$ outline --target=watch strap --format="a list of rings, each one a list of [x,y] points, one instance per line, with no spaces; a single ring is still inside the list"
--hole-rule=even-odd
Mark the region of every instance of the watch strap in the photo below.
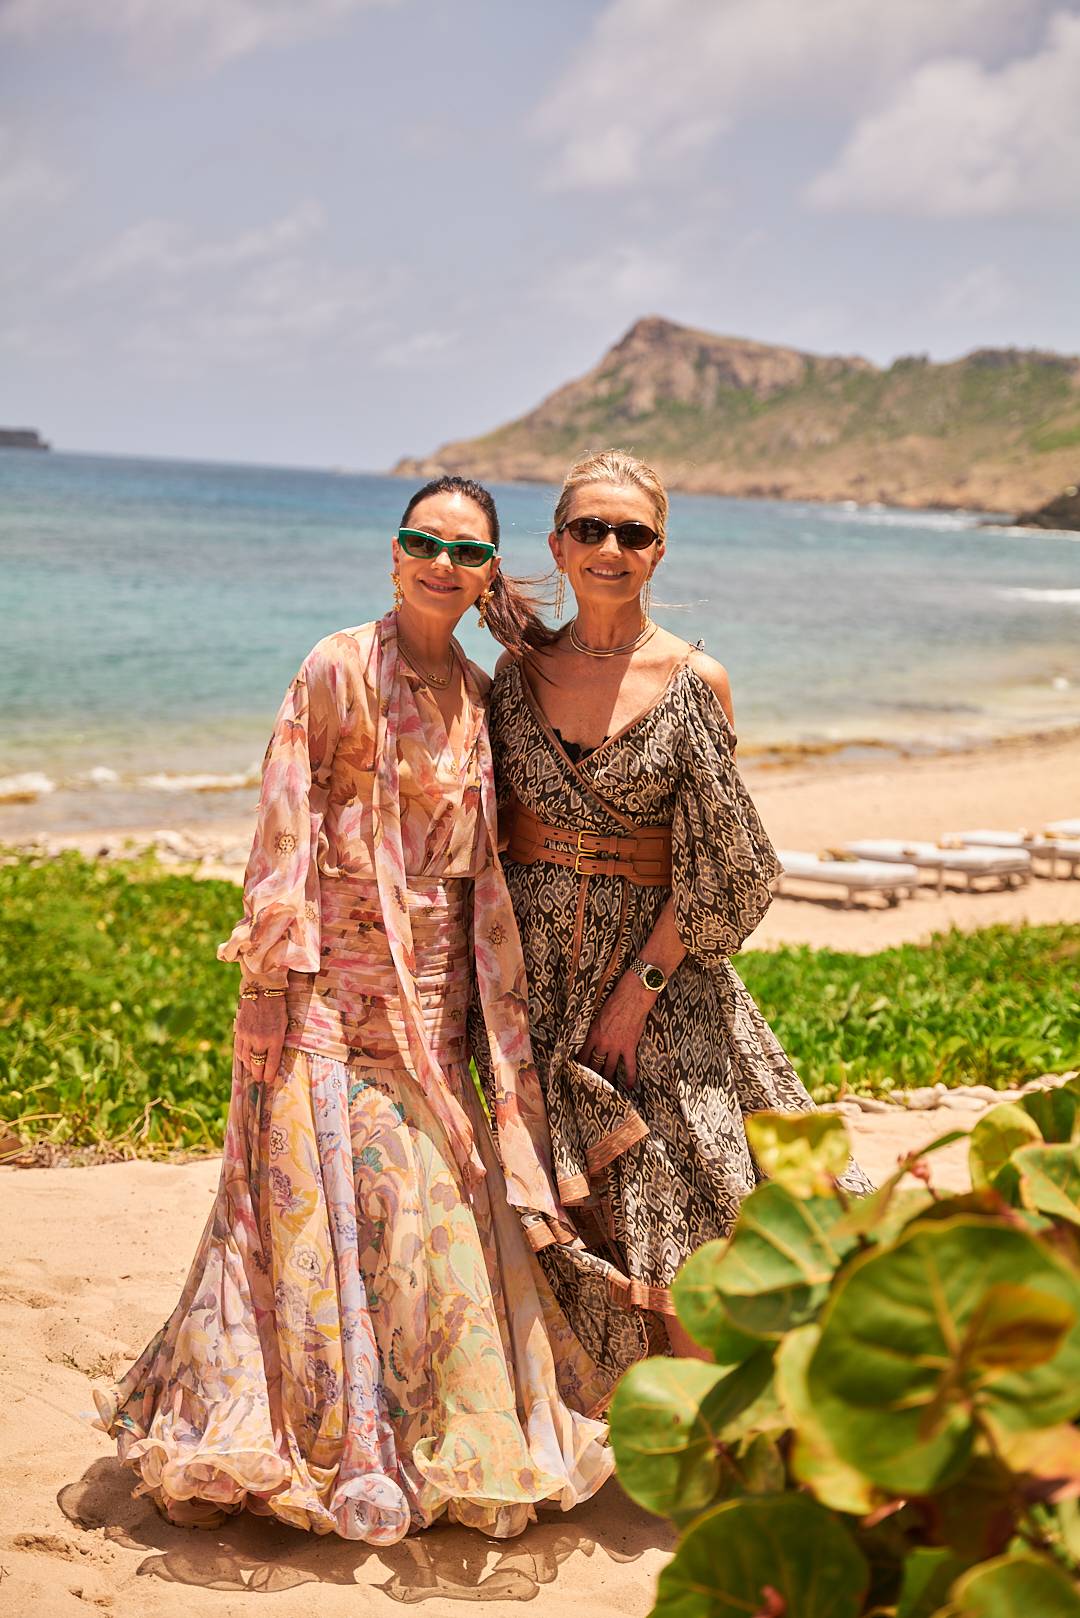
[[[638,955],[630,964],[629,970],[639,977],[647,989],[654,993],[660,993],[667,987],[668,978],[659,967],[646,961]]]

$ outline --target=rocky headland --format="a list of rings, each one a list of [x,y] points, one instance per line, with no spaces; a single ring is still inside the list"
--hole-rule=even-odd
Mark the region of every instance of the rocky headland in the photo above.
[[[1080,530],[1080,487],[1073,484],[1035,510],[1023,512],[1014,519],[1017,526],[1022,526],[1055,530]]]
[[[570,460],[589,450],[617,444],[652,460],[672,488],[725,495],[1012,512],[1037,505],[1074,478],[1080,444],[1080,357],[1038,350],[981,349],[948,364],[910,355],[883,369],[861,356],[827,356],[689,328],[658,317],[640,319],[589,373],[554,392],[529,413],[479,438],[448,443],[430,455],[402,459],[392,472],[417,479],[447,471],[464,472],[492,481],[559,482]]]
[[[36,429],[28,428],[8,428],[0,427],[0,448],[27,449],[38,451],[46,451],[51,447]]]

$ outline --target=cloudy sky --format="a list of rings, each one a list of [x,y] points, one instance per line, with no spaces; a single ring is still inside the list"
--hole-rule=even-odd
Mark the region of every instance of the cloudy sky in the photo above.
[[[717,331],[886,361],[912,351],[948,358],[985,343],[1080,349],[1080,0],[403,0],[0,0],[0,423],[36,425],[61,448],[368,468],[498,424],[592,364],[637,316],[652,312]]]

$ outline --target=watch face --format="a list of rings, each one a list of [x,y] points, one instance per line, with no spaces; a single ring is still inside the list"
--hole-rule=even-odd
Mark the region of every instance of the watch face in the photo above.
[[[653,992],[658,992],[664,988],[666,981],[664,974],[660,969],[654,966],[648,966],[643,975],[643,980],[646,987]]]

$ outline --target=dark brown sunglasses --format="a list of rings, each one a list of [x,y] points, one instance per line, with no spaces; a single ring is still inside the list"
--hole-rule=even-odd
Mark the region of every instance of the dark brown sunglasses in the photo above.
[[[596,545],[603,542],[609,533],[613,533],[620,548],[643,550],[655,543],[659,536],[655,530],[643,523],[632,521],[613,524],[596,517],[574,518],[563,525],[558,532],[568,532],[576,542],[588,546]]]

